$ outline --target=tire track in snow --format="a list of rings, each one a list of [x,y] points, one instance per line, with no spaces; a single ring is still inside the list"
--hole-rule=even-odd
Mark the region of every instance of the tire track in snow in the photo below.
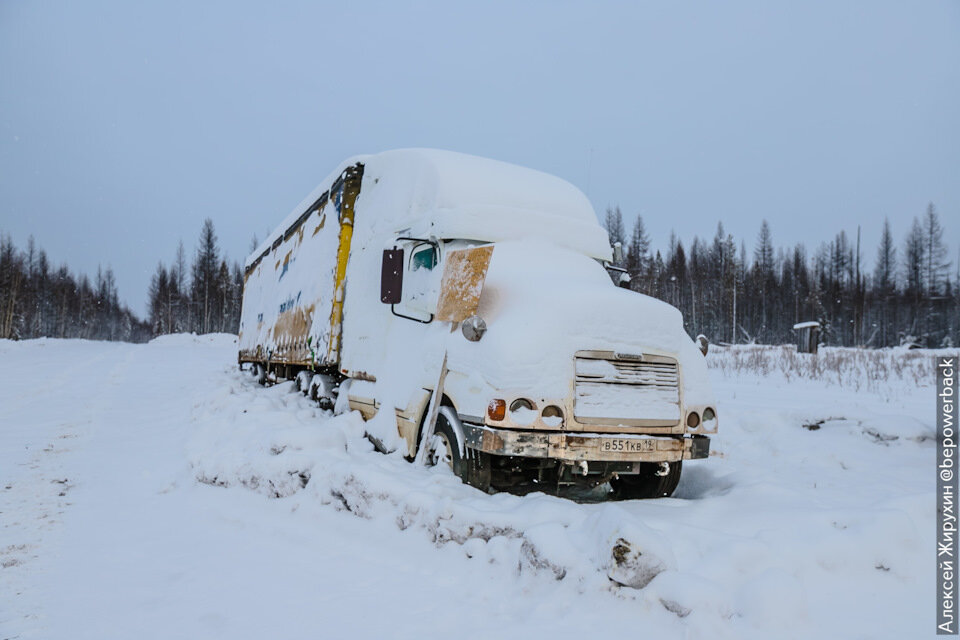
[[[25,421],[24,414],[42,413],[49,428],[31,435],[23,451],[26,458],[17,463],[20,472],[4,480],[0,493],[0,578],[0,602],[11,603],[0,609],[0,627],[17,632],[11,637],[28,638],[42,633],[47,602],[43,595],[32,590],[32,577],[56,552],[64,515],[73,504],[70,493],[81,481],[70,468],[69,457],[88,444],[90,432],[102,411],[111,405],[118,386],[126,380],[126,374],[138,354],[134,345],[109,345],[109,354],[98,348],[92,357],[73,362],[66,353],[60,358],[61,349],[91,347],[79,341],[54,341],[47,346],[54,363],[66,363],[64,367],[29,392],[17,394],[6,407],[2,419]],[[126,351],[118,362],[116,350]],[[101,369],[103,364],[111,365],[107,370]]]

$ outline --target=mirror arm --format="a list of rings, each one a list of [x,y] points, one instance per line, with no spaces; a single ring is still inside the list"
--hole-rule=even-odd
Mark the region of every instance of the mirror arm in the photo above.
[[[434,319],[434,315],[432,312],[428,320],[424,320],[409,316],[401,314],[395,311],[395,305],[391,303],[391,310],[392,314],[398,317],[414,321],[420,323],[427,324],[431,323]]]

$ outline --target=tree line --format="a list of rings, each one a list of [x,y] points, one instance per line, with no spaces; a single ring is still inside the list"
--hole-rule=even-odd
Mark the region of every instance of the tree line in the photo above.
[[[8,234],[0,237],[0,339],[27,339],[41,337],[76,338],[140,342],[149,338],[149,328],[130,309],[120,303],[114,274],[111,268],[99,268],[93,281],[85,274],[74,275],[65,264],[54,268],[43,249],[37,247],[32,235],[28,240],[26,250],[17,249]]]
[[[821,325],[823,342],[834,345],[884,347],[904,344],[928,347],[950,347],[960,344],[960,268],[952,275],[943,228],[937,209],[930,203],[922,217],[915,217],[905,238],[896,243],[886,219],[872,262],[861,245],[859,229],[854,237],[842,231],[810,253],[801,242],[787,248],[775,247],[770,225],[763,220],[751,252],[742,238],[738,243],[720,222],[712,239],[694,237],[688,248],[672,233],[665,253],[652,249],[642,216],[637,216],[628,237],[620,207],[607,209],[605,224],[612,244],[619,242],[624,249],[619,265],[631,275],[629,286],[636,291],[664,300],[680,309],[690,336],[702,333],[715,343],[788,343],[794,340],[793,324],[816,319]],[[189,264],[181,241],[170,265],[159,263],[148,288],[148,320],[142,321],[119,300],[113,270],[99,268],[95,279],[73,274],[66,265],[53,268],[44,251],[30,239],[25,250],[18,249],[7,235],[0,237],[0,338],[25,339],[43,336],[141,342],[158,335],[180,332],[238,332],[244,274],[239,263],[230,263],[220,250],[212,220],[203,223],[197,248]]]
[[[952,279],[943,229],[936,207],[931,203],[921,218],[916,217],[899,247],[893,238],[888,219],[883,222],[881,238],[871,269],[860,241],[859,227],[855,238],[842,231],[810,253],[801,242],[789,248],[775,247],[770,226],[764,219],[750,255],[743,239],[738,244],[719,222],[712,240],[694,237],[688,248],[672,233],[666,255],[652,251],[642,216],[637,216],[628,238],[619,206],[607,209],[605,224],[612,244],[619,242],[624,250],[619,265],[631,275],[629,288],[665,301],[681,309],[687,331],[693,336],[702,333],[715,343],[787,343],[795,341],[794,323],[817,320],[821,325],[821,342],[833,345],[877,347],[912,345],[927,347],[950,347],[960,344],[960,265]]]
[[[24,250],[17,248],[8,235],[0,236],[0,338],[19,340],[46,337],[143,342],[159,335],[178,332],[210,333],[215,332],[237,333],[239,324],[243,277],[239,263],[229,263],[221,253],[212,221],[208,218],[203,224],[196,252],[189,264],[181,241],[169,268],[160,262],[151,280],[148,293],[148,317],[143,321],[125,305],[120,303],[114,274],[111,268],[99,268],[93,282],[85,274],[74,275],[65,264],[54,268],[43,250],[37,247],[32,236]]]
[[[149,327],[153,336],[181,332],[210,333],[215,332],[238,333],[243,283],[243,273],[238,263],[228,264],[226,256],[222,256],[212,220],[208,218],[204,221],[193,261],[188,268],[182,240],[177,248],[174,259],[169,268],[160,262],[151,280],[148,293]]]

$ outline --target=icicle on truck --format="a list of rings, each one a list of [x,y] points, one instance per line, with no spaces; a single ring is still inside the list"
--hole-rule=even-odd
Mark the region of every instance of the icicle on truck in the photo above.
[[[562,485],[596,486],[605,482],[626,497],[669,497],[679,482],[683,460],[705,458],[718,420],[703,356],[684,331],[679,310],[655,299],[615,286],[607,273],[613,252],[588,200],[574,186],[550,175],[496,161],[450,152],[414,149],[351,158],[341,165],[291,213],[246,261],[239,343],[239,366],[249,366],[262,383],[290,379],[325,407],[361,412],[371,439],[383,450],[401,450],[413,460],[433,404],[433,436],[423,445],[429,462],[448,464],[465,482],[486,490],[553,490]]]

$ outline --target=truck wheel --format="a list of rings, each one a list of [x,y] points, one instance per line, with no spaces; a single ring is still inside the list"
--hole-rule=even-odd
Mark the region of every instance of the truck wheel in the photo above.
[[[307,393],[312,400],[316,401],[322,410],[333,410],[335,406],[335,401],[336,397],[329,379],[320,374],[314,374],[308,381]]]
[[[259,363],[255,365],[254,374],[259,385],[266,385],[267,379],[267,373],[266,369],[263,365]]]
[[[617,498],[622,499],[644,499],[666,497],[670,497],[678,485],[682,470],[682,461],[670,462],[669,472],[662,477],[655,474],[660,468],[660,463],[641,463],[639,475],[624,475],[615,480],[611,480],[611,485]]]
[[[308,395],[310,390],[311,374],[307,371],[299,371],[295,379],[295,386],[296,390],[304,395]]]
[[[462,461],[454,432],[446,417],[442,413],[437,416],[437,421],[432,442],[428,444],[429,448],[427,452],[427,466],[434,466],[438,464],[445,464],[452,470],[455,475],[460,476],[462,472]]]

